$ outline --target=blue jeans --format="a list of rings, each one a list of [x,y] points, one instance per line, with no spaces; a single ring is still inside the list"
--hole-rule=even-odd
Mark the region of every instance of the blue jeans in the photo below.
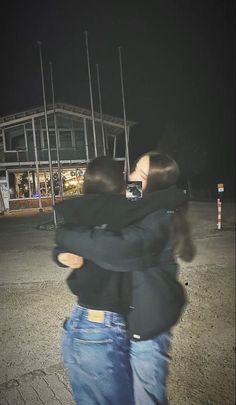
[[[127,336],[126,325],[122,316],[118,314],[106,311],[93,311],[76,305],[69,318],[65,323],[62,339],[62,353],[70,382],[72,387],[74,398],[77,405],[134,405],[132,379],[132,372],[129,359],[129,341]]]
[[[166,393],[166,381],[168,373],[168,368],[169,360],[168,351],[170,347],[170,341],[171,337],[170,333],[164,333],[155,338],[144,341],[131,341],[130,353],[131,357],[131,363],[133,374],[134,395],[135,401],[135,405],[164,405],[168,404]]]

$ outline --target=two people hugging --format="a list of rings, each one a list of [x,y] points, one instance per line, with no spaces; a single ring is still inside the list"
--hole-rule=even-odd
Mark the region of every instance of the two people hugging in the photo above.
[[[61,267],[69,267],[73,269],[66,280],[70,289],[77,298],[77,302],[64,324],[62,339],[62,353],[64,362],[72,388],[76,405],[121,405],[147,405],[168,403],[166,390],[171,338],[171,329],[178,321],[186,303],[185,290],[178,280],[178,258],[188,262],[194,259],[195,249],[187,216],[187,206],[186,195],[177,186],[179,175],[179,166],[169,155],[153,151],[140,157],[129,177],[133,181],[142,181],[143,198],[136,201],[126,199],[123,171],[118,162],[109,157],[99,157],[89,162],[84,179],[84,195],[67,200],[56,205],[56,212],[63,220],[63,225],[56,230],[56,245],[53,252],[54,259]]]

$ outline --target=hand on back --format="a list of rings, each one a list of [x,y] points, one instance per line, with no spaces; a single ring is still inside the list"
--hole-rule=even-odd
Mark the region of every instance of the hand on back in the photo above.
[[[68,253],[60,253],[58,256],[58,261],[64,265],[73,269],[79,268],[83,266],[84,261],[83,257],[67,252]]]

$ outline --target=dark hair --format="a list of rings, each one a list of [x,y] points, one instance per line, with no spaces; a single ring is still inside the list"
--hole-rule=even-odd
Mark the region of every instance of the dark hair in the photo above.
[[[125,186],[122,166],[115,160],[108,156],[102,156],[94,159],[88,164],[87,169],[85,173],[84,180],[83,190],[85,194],[115,193],[123,193]]]
[[[176,185],[180,175],[180,171],[177,162],[168,155],[157,151],[153,151],[146,154],[150,156],[150,162],[149,171],[147,179],[147,186],[145,192],[153,192],[161,189],[165,189],[173,185]],[[176,240],[176,252],[179,257],[186,262],[192,261],[196,253],[196,249],[193,242],[190,225],[187,216],[187,205],[177,208],[174,214],[174,224]]]
[[[176,253],[183,261],[187,262],[191,262],[194,258],[196,254],[196,248],[193,241],[191,229],[190,224],[188,220],[187,215],[188,205],[183,205],[185,206],[180,207],[175,211],[174,216],[174,224],[176,239],[175,249]]]
[[[148,172],[147,185],[146,192],[150,192],[158,190],[165,189],[177,183],[180,173],[179,167],[175,160],[168,155],[157,152],[150,152],[146,154],[149,155],[150,159],[149,174]]]

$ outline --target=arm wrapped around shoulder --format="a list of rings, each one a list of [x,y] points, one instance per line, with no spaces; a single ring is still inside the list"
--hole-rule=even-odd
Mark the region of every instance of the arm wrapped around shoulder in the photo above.
[[[82,256],[87,259],[93,261],[100,266],[108,270],[125,272],[127,271],[142,270],[144,266],[142,254],[143,248],[143,230],[136,226],[132,226],[125,228],[121,231],[110,231],[99,228],[92,228],[73,226],[64,226],[56,230],[56,243],[63,247],[64,251],[73,253]]]
[[[160,218],[166,210],[160,210],[147,216],[136,224],[126,227],[119,231],[109,231],[108,229],[94,228],[90,228],[79,226],[64,226],[56,230],[56,243],[63,247],[64,250],[84,257],[84,258],[92,261],[107,270],[124,272],[129,271],[142,271],[152,264],[155,264],[158,258],[157,251],[162,249],[168,236],[163,232],[163,228],[160,224]]]

